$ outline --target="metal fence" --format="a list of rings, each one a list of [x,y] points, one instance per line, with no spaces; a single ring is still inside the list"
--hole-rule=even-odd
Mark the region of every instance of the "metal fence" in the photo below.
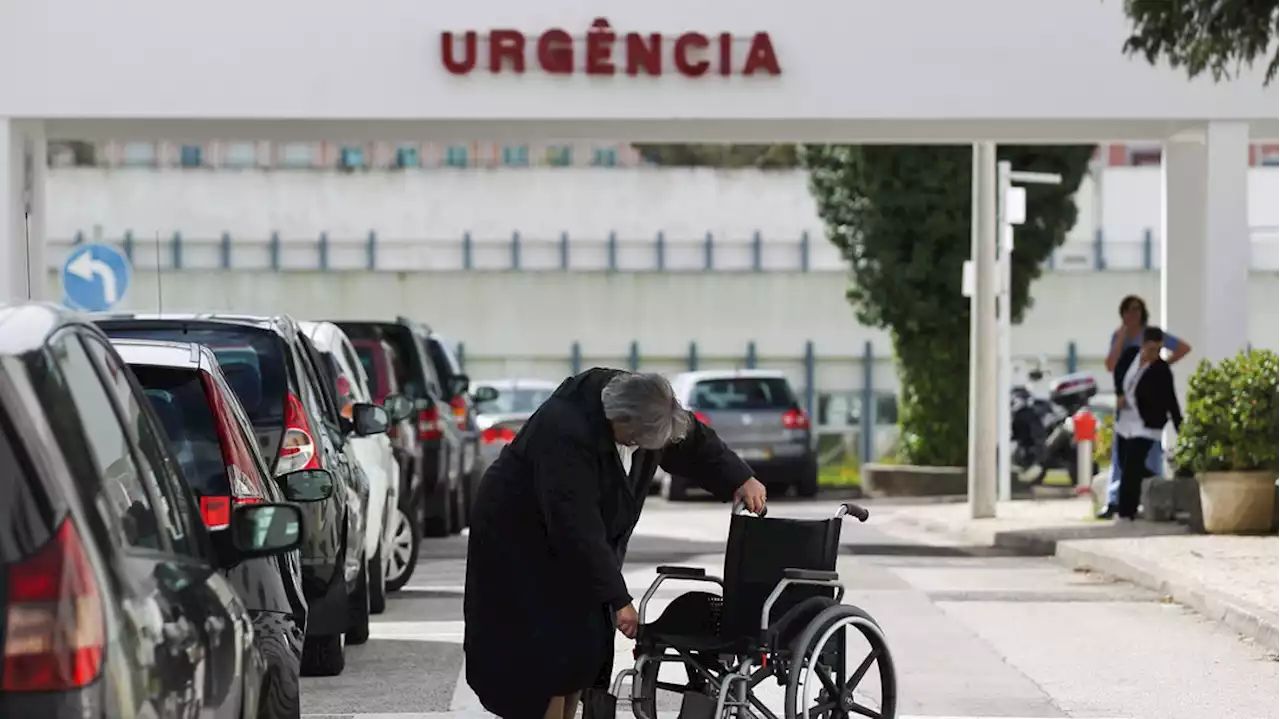
[[[847,266],[837,249],[823,238],[804,232],[792,237],[766,237],[758,231],[747,237],[677,236],[658,231],[654,237],[623,237],[611,232],[602,237],[532,236],[516,232],[507,237],[476,237],[468,232],[457,238],[385,238],[372,231],[362,238],[334,237],[325,232],[314,238],[293,237],[275,233],[268,237],[191,237],[178,232],[163,236],[126,233],[117,238],[92,238],[81,231],[71,238],[50,239],[49,264],[59,267],[65,250],[90,240],[118,245],[135,264],[178,270],[363,271],[562,271],[697,272],[844,271]],[[1137,238],[1105,238],[1099,230],[1092,241],[1071,241],[1056,250],[1045,264],[1047,269],[1061,271],[1147,270],[1160,267],[1159,239],[1150,229]],[[1252,268],[1273,271],[1280,269],[1280,245],[1276,228],[1254,228],[1251,234]]]

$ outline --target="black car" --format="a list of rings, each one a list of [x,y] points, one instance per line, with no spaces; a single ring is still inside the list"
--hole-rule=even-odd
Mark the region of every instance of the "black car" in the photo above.
[[[441,537],[460,532],[463,527],[462,457],[465,441],[448,399],[456,393],[445,385],[429,355],[429,328],[401,316],[394,322],[334,321],[354,343],[372,339],[382,339],[393,348],[398,383],[404,394],[415,403],[418,411],[418,438],[421,451],[422,486],[415,491],[401,491],[401,502],[408,502],[419,518],[424,536]]]
[[[277,484],[268,464],[264,462],[251,424],[211,349],[200,345],[146,340],[114,340],[112,344],[131,370],[155,412],[197,504],[217,555],[228,556],[228,578],[243,600],[255,627],[254,640],[266,663],[261,719],[296,719],[301,713],[299,682],[307,609],[301,578],[301,564],[298,551],[276,557],[231,563],[228,513],[232,507],[264,502],[307,501],[315,497],[287,495]]]
[[[228,526],[221,552],[210,539],[162,428],[136,380],[102,333],[85,321],[51,305],[29,304],[0,308],[0,477],[0,613],[7,618],[0,639],[5,658],[0,670],[0,716],[80,719],[112,717],[206,717],[248,719],[260,715],[265,679],[263,657],[252,640],[256,627],[227,575],[239,564],[297,550],[303,514],[297,505],[267,502],[229,507],[220,519]],[[333,482],[325,470],[303,470],[284,479],[322,491]]]
[[[461,470],[461,510],[460,524],[464,527],[469,524],[470,510],[485,466],[480,460],[481,433],[477,425],[477,403],[493,399],[496,395],[492,389],[482,387],[474,390],[484,395],[479,397],[473,396],[470,379],[464,372],[454,349],[455,345],[438,332],[428,329],[426,338],[429,357],[447,395],[446,399],[451,409],[452,417],[461,435],[462,447]]]
[[[290,316],[264,318],[221,315],[153,316],[98,316],[97,323],[111,338],[164,340],[195,343],[210,346],[251,422],[264,457],[273,462],[277,478],[298,469],[321,468],[331,470],[338,486],[329,499],[302,505],[307,519],[302,552],[304,593],[309,607],[302,663],[303,676],[333,676],[345,668],[344,642],[356,645],[368,640],[369,610],[363,521],[369,487],[346,448],[348,435],[357,431],[366,434],[387,430],[387,410],[373,405],[356,405],[351,420],[341,417],[329,383],[322,381],[318,353]]]

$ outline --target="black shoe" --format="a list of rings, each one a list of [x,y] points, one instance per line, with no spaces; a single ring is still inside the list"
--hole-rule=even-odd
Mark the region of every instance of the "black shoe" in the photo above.
[[[1108,520],[1113,518],[1116,514],[1118,508],[1113,505],[1109,505],[1095,516],[1097,520]]]

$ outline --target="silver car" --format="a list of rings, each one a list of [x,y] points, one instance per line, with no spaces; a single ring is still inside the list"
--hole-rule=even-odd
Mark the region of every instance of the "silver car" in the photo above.
[[[708,426],[755,471],[756,477],[770,487],[770,493],[781,495],[794,486],[799,497],[815,497],[818,487],[817,456],[808,414],[802,409],[784,372],[768,370],[716,370],[680,373],[671,379],[676,398],[702,422]],[[666,499],[682,501],[693,487],[688,478],[667,475],[662,477]]]
[[[496,459],[503,447],[511,441],[525,422],[544,401],[552,395],[559,383],[547,380],[508,378],[472,383],[470,394],[475,395],[482,388],[490,388],[497,394],[493,399],[477,402],[476,413],[476,425],[480,433],[480,445],[479,460],[482,467],[486,467]]]

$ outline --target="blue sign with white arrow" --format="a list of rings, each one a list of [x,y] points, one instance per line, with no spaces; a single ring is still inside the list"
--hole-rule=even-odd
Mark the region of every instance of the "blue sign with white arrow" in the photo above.
[[[99,312],[111,309],[123,299],[131,281],[131,265],[125,255],[115,248],[104,244],[90,244],[76,247],[68,257],[62,268],[62,284],[64,292],[64,304],[73,309],[90,312]]]

